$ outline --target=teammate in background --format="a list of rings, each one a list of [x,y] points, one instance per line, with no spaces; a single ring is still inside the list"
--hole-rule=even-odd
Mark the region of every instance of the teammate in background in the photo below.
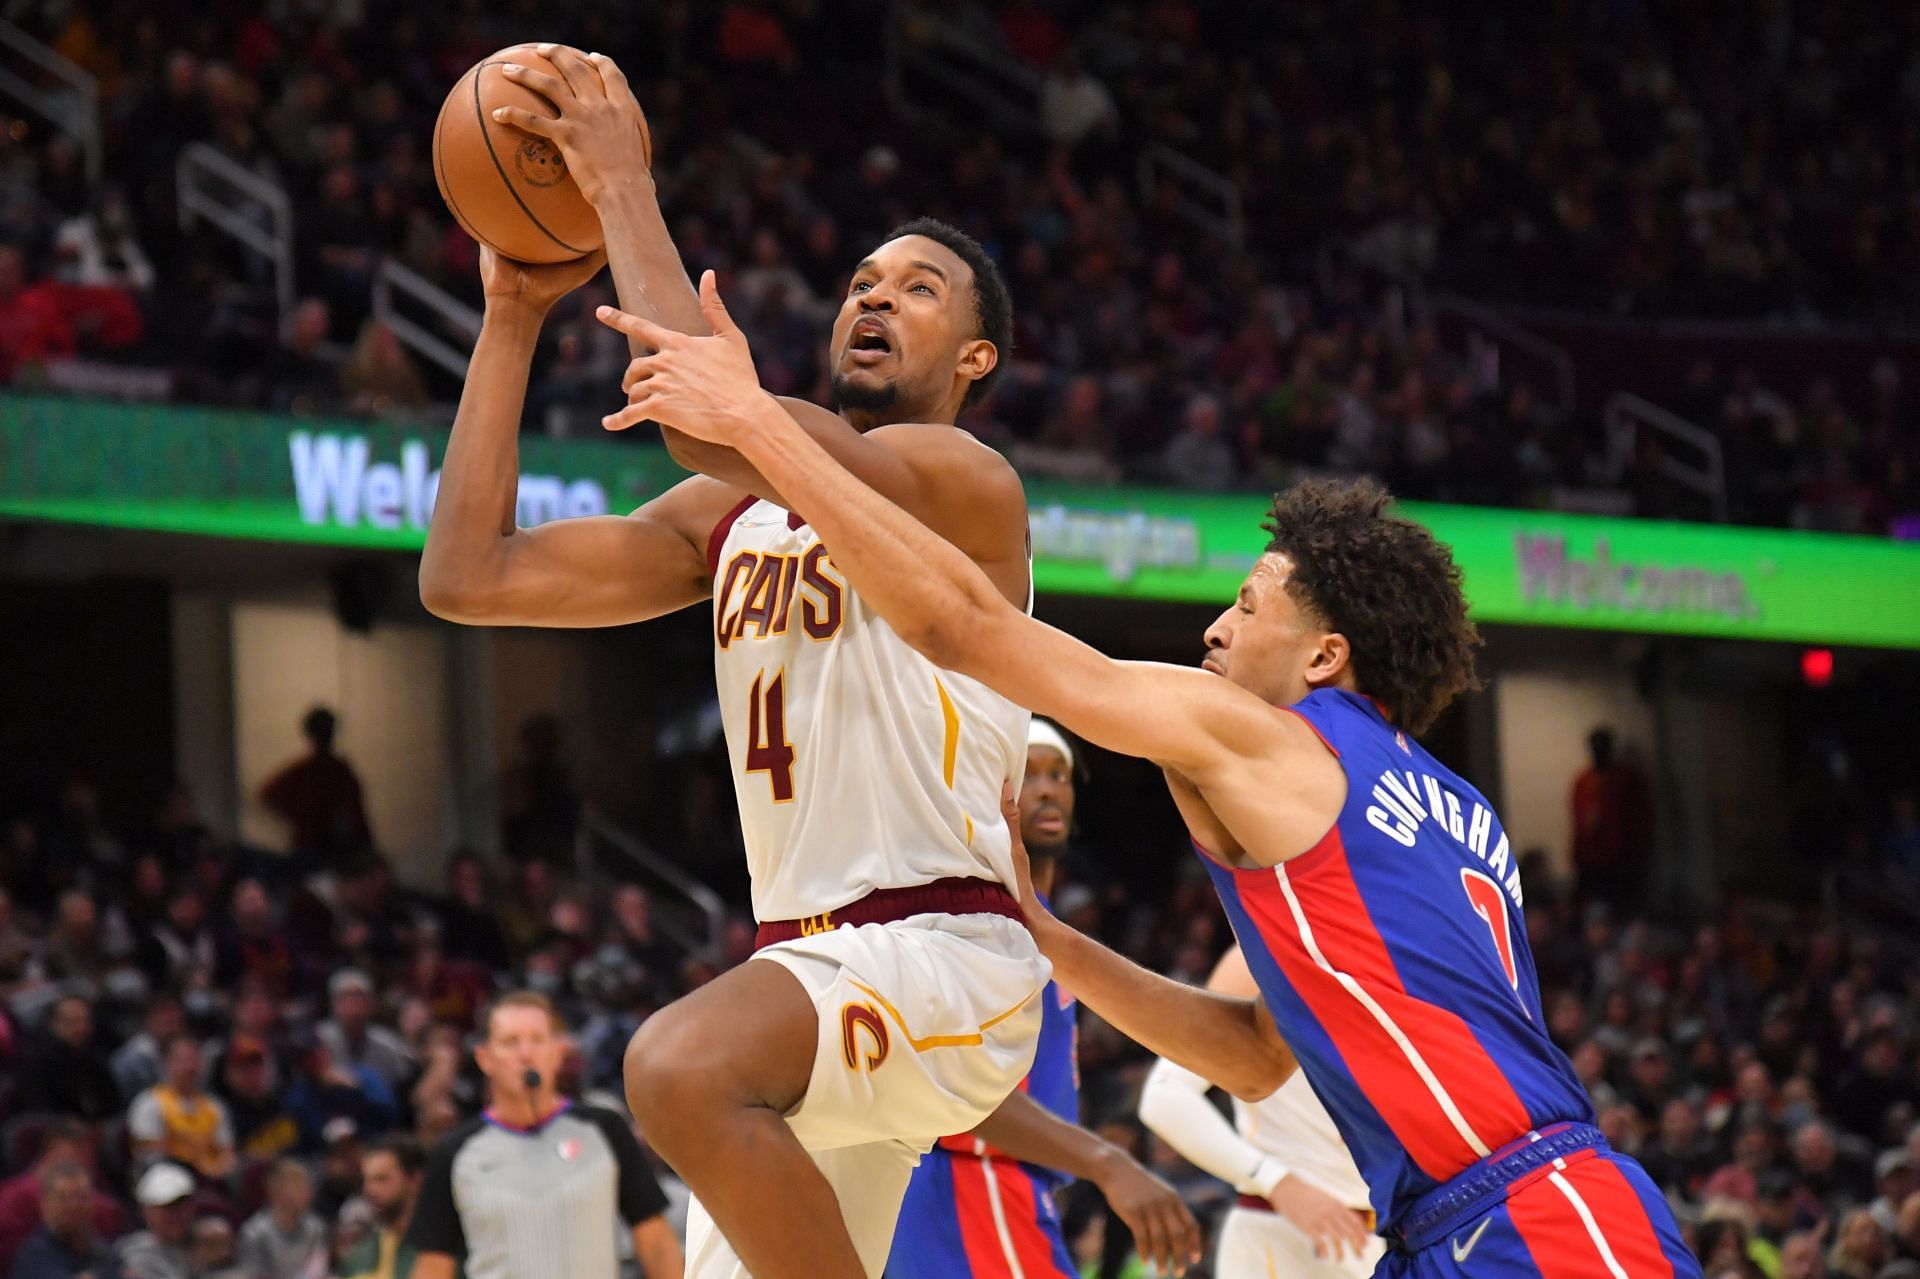
[[[1155,1064],[1143,1089],[1138,1114],[1146,1126],[1190,1162],[1233,1186],[1241,1198],[1221,1223],[1213,1272],[1217,1279],[1260,1279],[1273,1273],[1307,1279],[1366,1279],[1382,1255],[1382,1241],[1370,1236],[1373,1213],[1367,1205],[1367,1187],[1331,1119],[1303,1074],[1297,1072],[1269,1096],[1255,1103],[1234,1098],[1235,1120],[1231,1125],[1206,1096],[1212,1085],[1200,1076],[1164,1058]],[[1206,986],[1209,991],[1246,999],[1259,995],[1244,955],[1235,946],[1223,954]]]
[[[506,262],[482,249],[485,315],[442,472],[419,583],[427,607],[452,620],[493,625],[598,626],[636,622],[712,599],[717,675],[763,948],[749,961],[649,1019],[627,1051],[626,1095],[649,1142],[694,1191],[687,1244],[692,1274],[777,1279],[879,1275],[913,1164],[941,1136],[974,1128],[1015,1088],[1031,1062],[1048,968],[1022,923],[1001,791],[1022,772],[1027,712],[969,679],[941,673],[876,619],[781,493],[735,451],[670,433],[673,456],[697,474],[628,516],[564,519],[524,531],[514,528],[518,432],[531,358],[546,309],[600,268],[600,258],[542,268]],[[830,341],[829,366],[841,415],[798,400],[780,401],[800,430],[959,547],[1015,609],[1029,602],[1025,493],[1007,461],[952,425],[961,407],[986,395],[1011,336],[1011,305],[998,271],[976,243],[946,225],[924,220],[903,227],[856,266]],[[666,230],[642,145],[640,108],[610,60],[546,45],[556,75],[509,66],[505,74],[550,101],[554,114],[507,110],[500,119],[553,141],[600,217],[617,292],[628,307],[672,330],[707,334],[711,326]]]
[[[1050,981],[1042,995],[1043,1017],[1034,1064],[1023,1082],[986,1121],[969,1133],[942,1139],[915,1170],[900,1212],[886,1271],[888,1279],[1035,1279],[1078,1275],[1064,1236],[1055,1197],[1077,1177],[1096,1184],[1133,1235],[1138,1255],[1169,1273],[1181,1271],[1199,1252],[1199,1227],[1176,1192],[1118,1147],[1080,1126],[1076,1014],[1071,994]],[[1074,755],[1067,738],[1052,724],[1036,718],[1030,722],[1025,776],[1018,798],[1019,822],[1036,892],[1045,904],[1071,832],[1075,804]]]
[[[741,450],[809,518],[850,582],[903,639],[940,666],[976,679],[1104,747],[1159,762],[1228,913],[1261,993],[1253,1000],[1200,991],[1150,973],[1051,917],[1023,883],[1025,917],[1066,987],[1127,1035],[1250,1101],[1269,1094],[1302,1065],[1361,1168],[1391,1248],[1382,1275],[1698,1276],[1669,1208],[1637,1162],[1609,1150],[1576,1072],[1548,1037],[1521,911],[1520,873],[1490,803],[1413,741],[1475,677],[1476,634],[1451,554],[1422,527],[1388,512],[1389,497],[1374,482],[1307,481],[1276,497],[1265,527],[1270,539],[1229,608],[1207,629],[1203,669],[1115,660],[1010,606],[964,554],[839,465],[758,389],[750,350],[713,294],[714,337],[647,333],[659,354],[636,362],[626,417],[639,415]]]

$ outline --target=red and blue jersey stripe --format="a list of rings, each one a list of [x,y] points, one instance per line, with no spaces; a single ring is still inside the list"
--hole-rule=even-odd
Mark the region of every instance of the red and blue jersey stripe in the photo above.
[[[1237,870],[1207,855],[1208,868],[1269,1009],[1356,1159],[1383,1227],[1391,1228],[1411,1201],[1530,1131],[1558,1122],[1591,1122],[1591,1104],[1571,1066],[1548,1036],[1520,908],[1523,894],[1512,850],[1493,808],[1480,793],[1387,723],[1371,700],[1341,690],[1319,690],[1292,707],[1343,765],[1349,792],[1339,817],[1314,849],[1277,867]]]
[[[1073,1179],[1060,1171],[1013,1160],[970,1134],[942,1138],[915,1169],[900,1214],[886,1271],[887,1279],[993,1279],[1050,1279],[1076,1273],[1063,1237],[1054,1195]],[[1042,992],[1043,1014],[1034,1063],[1020,1087],[1044,1108],[1071,1123],[1079,1123],[1076,1001],[1051,981]]]

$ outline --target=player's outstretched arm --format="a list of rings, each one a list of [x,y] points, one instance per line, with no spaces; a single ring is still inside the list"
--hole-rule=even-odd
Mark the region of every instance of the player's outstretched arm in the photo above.
[[[1017,802],[1010,784],[1002,794],[1002,807],[1011,835],[1017,893],[1028,925],[1038,945],[1053,963],[1054,980],[1128,1037],[1162,1057],[1174,1061],[1247,1101],[1257,1100],[1271,1093],[1297,1069],[1297,1061],[1259,998],[1197,989],[1148,971],[1056,918],[1041,902],[1033,887],[1029,861],[1020,832]]]
[[[1076,639],[1032,619],[1009,601],[1025,594],[1008,588],[1025,577],[1023,538],[1018,575],[989,576],[984,555],[927,524],[850,471],[760,387],[747,343],[722,306],[709,273],[701,287],[714,337],[686,338],[637,321],[659,349],[645,360],[630,410],[737,448],[813,527],[853,586],[906,641],[943,667],[976,677],[1017,703],[1057,719],[1098,745],[1172,766],[1204,789],[1233,769],[1262,768],[1272,789],[1273,761],[1303,734],[1252,694],[1202,671],[1158,664],[1116,662]],[[998,537],[1020,526],[997,512],[1004,503],[1024,502],[1017,475],[995,454],[998,463],[990,493]],[[937,427],[900,427],[902,441],[932,437]],[[961,499],[929,483],[930,500],[960,505]],[[924,464],[930,477],[964,467],[949,458],[944,467]],[[970,503],[980,503],[980,489],[950,486]]]
[[[1166,1274],[1180,1275],[1202,1258],[1202,1234],[1197,1222],[1177,1192],[1125,1151],[1097,1134],[1052,1113],[1023,1091],[1015,1091],[972,1133],[1001,1153],[1016,1160],[1058,1170],[1096,1185],[1133,1236],[1139,1257]]]
[[[895,424],[860,433],[836,415],[803,401],[771,396],[761,390],[744,335],[730,317],[710,270],[700,282],[700,303],[713,335],[693,338],[609,307],[600,309],[600,320],[648,345],[654,353],[634,360],[625,379],[631,398],[628,407],[604,420],[610,425],[656,419],[712,443],[715,433],[695,431],[664,410],[671,386],[708,404],[761,407],[780,417],[784,429],[805,440],[857,483],[869,487],[950,542],[1001,598],[1024,606],[1029,590],[1024,489],[1005,458],[956,427],[932,424]],[[729,445],[724,450],[740,460],[709,472],[797,513],[810,522],[829,514],[822,505],[787,491],[764,468]],[[825,527],[814,524],[826,541]]]
[[[501,259],[483,246],[480,254],[487,305],[442,470],[418,580],[422,602],[439,617],[476,625],[602,626],[638,621],[693,604],[710,593],[703,548],[706,534],[741,497],[737,490],[704,477],[693,478],[627,516],[579,517],[524,530],[516,526],[519,430],[531,362],[545,315],[555,300],[599,271],[599,257],[539,268]]]
[[[1280,1160],[1262,1152],[1245,1139],[1207,1097],[1212,1082],[1164,1057],[1154,1065],[1142,1090],[1138,1114],[1144,1124],[1191,1163],[1230,1184],[1237,1192],[1264,1198],[1313,1240],[1324,1256],[1339,1262],[1349,1251],[1358,1258],[1366,1246],[1367,1234],[1359,1216],[1332,1196],[1301,1180]],[[1258,990],[1242,952],[1236,945],[1223,954],[1207,984],[1207,989],[1227,996],[1256,997]]]

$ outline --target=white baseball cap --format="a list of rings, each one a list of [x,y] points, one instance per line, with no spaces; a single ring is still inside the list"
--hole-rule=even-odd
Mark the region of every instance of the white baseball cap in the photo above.
[[[178,1164],[164,1161],[153,1164],[137,1182],[135,1197],[142,1206],[157,1207],[171,1205],[192,1195],[196,1186],[192,1175]]]

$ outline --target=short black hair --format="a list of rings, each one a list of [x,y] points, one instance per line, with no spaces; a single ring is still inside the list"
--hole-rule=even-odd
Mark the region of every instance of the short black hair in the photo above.
[[[405,1176],[412,1177],[423,1171],[425,1160],[425,1151],[418,1139],[406,1134],[388,1135],[374,1143],[363,1153],[363,1157],[384,1153],[393,1156]]]
[[[994,345],[999,357],[993,369],[970,385],[961,407],[970,408],[986,400],[1012,353],[1013,316],[1010,292],[996,261],[978,241],[955,226],[931,217],[919,217],[897,227],[886,236],[884,243],[907,236],[922,236],[941,244],[963,261],[973,273],[975,311],[980,337]]]
[[[1460,570],[1449,549],[1421,524],[1388,511],[1392,498],[1374,480],[1315,479],[1302,482],[1277,495],[1264,526],[1271,539],[1266,551],[1286,555],[1293,565],[1287,589],[1296,602],[1349,641],[1359,691],[1381,703],[1390,722],[1417,735],[1429,728],[1457,693],[1480,687],[1474,656],[1482,640],[1468,613]]]

